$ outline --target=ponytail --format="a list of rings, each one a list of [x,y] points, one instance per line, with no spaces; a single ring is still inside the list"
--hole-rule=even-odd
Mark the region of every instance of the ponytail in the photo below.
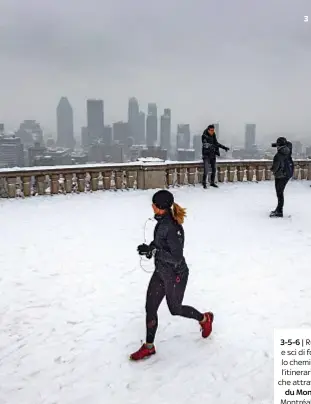
[[[186,216],[186,209],[182,207],[176,203],[173,203],[172,210],[172,215],[174,220],[180,225],[181,225],[184,223],[184,219]]]

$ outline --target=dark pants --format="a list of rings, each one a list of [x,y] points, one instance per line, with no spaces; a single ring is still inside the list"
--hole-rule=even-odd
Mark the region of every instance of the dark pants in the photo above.
[[[210,172],[211,172],[210,181],[211,185],[212,184],[215,182],[216,170],[216,156],[205,156],[203,159],[204,166],[203,179],[203,184],[206,185],[206,182]]]
[[[289,180],[289,178],[276,178],[275,181],[275,186],[278,203],[276,210],[277,211],[282,213],[283,212],[284,200],[284,191],[287,184]]]
[[[193,319],[201,322],[205,316],[192,307],[182,305],[182,303],[188,279],[188,271],[183,274],[177,276],[176,274],[163,274],[155,271],[152,276],[147,290],[146,307],[146,343],[153,343],[154,341],[158,325],[158,320],[157,311],[164,297],[166,297],[168,307],[171,314]]]

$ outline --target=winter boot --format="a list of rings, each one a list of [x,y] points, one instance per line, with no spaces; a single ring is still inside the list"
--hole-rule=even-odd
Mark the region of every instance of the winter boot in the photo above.
[[[212,331],[212,325],[214,318],[214,316],[212,312],[206,312],[205,314],[204,312],[205,320],[205,321],[200,322],[202,337],[205,338],[209,337]]]
[[[207,189],[207,187],[206,183],[201,184],[203,185],[203,189]]]
[[[272,217],[278,218],[282,218],[283,216],[283,212],[276,210],[272,211],[270,214],[270,218],[274,218]]]
[[[211,183],[210,186],[216,188],[218,188],[218,185],[214,183]]]
[[[148,348],[147,344],[143,344],[139,350],[130,355],[130,359],[134,361],[138,361],[149,357],[155,354],[156,352],[155,348],[153,345],[152,348]]]

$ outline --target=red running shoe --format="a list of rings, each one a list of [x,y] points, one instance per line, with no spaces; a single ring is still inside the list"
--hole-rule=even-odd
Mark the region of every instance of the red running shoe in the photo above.
[[[206,319],[204,322],[200,322],[201,329],[202,333],[202,337],[205,338],[209,337],[212,332],[212,325],[214,318],[214,314],[211,312],[205,312],[204,315]]]
[[[134,361],[138,361],[149,357],[155,354],[156,352],[154,345],[152,348],[148,348],[146,344],[143,344],[139,350],[130,355],[130,359]]]

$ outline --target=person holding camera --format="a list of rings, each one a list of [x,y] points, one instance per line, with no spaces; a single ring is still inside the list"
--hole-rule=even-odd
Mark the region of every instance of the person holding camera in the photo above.
[[[219,149],[220,148],[224,149],[227,152],[229,148],[219,143],[216,136],[215,129],[214,125],[209,125],[204,131],[202,135],[202,155],[204,166],[203,181],[202,185],[205,190],[207,188],[206,183],[209,172],[209,168],[211,168],[211,172],[210,185],[215,188],[219,187],[215,184],[216,168],[216,156],[220,156]]]
[[[293,175],[294,169],[294,164],[292,158],[292,143],[288,141],[285,137],[279,137],[276,142],[270,146],[277,148],[277,152],[274,157],[273,162],[271,169],[274,175],[275,179],[275,187],[278,203],[276,209],[270,213],[270,217],[283,217],[284,195],[284,191],[287,184],[290,179]]]

